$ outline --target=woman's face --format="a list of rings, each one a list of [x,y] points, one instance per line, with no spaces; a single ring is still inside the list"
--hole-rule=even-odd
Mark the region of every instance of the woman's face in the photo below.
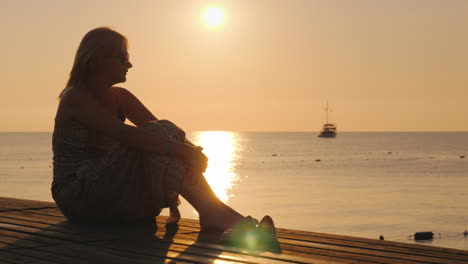
[[[129,55],[127,51],[126,45],[123,43],[114,50],[110,56],[103,58],[101,66],[102,71],[100,76],[105,79],[109,82],[113,84],[121,83],[126,81],[126,76],[128,69],[132,67],[132,65],[129,60]]]

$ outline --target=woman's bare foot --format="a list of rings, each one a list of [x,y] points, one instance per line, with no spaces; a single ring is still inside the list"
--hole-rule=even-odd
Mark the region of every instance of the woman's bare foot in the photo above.
[[[200,225],[202,229],[217,231],[223,232],[228,229],[231,228],[242,220],[244,219],[244,217],[227,206],[222,206],[216,211],[218,212],[213,212],[209,214],[200,214]]]
[[[222,203],[222,205],[225,209],[226,210],[233,216],[231,217],[244,218],[244,216],[239,213],[226,204]]]

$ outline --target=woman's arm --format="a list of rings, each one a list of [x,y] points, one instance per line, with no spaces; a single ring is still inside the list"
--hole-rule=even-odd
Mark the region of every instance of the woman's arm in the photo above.
[[[123,114],[134,124],[139,127],[149,121],[158,120],[144,105],[141,101],[129,91],[124,88],[119,87],[115,87],[117,90],[117,94],[119,101],[119,106],[122,110]],[[194,147],[198,147],[191,142],[187,138],[184,142]],[[200,146],[198,149],[202,149]]]
[[[140,100],[129,91],[124,88],[116,87],[114,88],[117,92],[119,107],[124,115],[134,124],[139,127],[146,123],[150,121],[157,120],[157,119],[140,101]]]
[[[179,143],[174,141],[170,141],[148,130],[124,124],[116,118],[106,109],[99,104],[97,100],[86,92],[78,89],[75,89],[65,94],[60,101],[61,107],[68,111],[67,115],[85,125],[93,128],[100,132],[113,138],[125,144],[140,150],[156,153],[173,155],[187,162],[190,166],[206,168],[207,162],[206,156],[198,149],[183,143]]]

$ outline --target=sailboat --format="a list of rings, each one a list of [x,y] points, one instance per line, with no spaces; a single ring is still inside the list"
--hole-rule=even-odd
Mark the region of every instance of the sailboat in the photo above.
[[[337,134],[337,129],[335,124],[333,124],[329,123],[328,119],[329,115],[329,109],[328,100],[327,102],[327,107],[325,108],[327,121],[326,124],[323,125],[322,129],[319,134],[318,137],[331,138],[335,138]]]

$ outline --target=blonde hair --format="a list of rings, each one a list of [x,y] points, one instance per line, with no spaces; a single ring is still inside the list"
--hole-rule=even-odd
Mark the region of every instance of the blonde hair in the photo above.
[[[128,44],[128,41],[126,37],[114,30],[108,27],[99,27],[90,31],[83,37],[77,50],[72,68],[69,77],[69,79],[65,87],[60,94],[59,97],[60,99],[66,89],[73,86],[78,87],[84,84],[90,76],[89,62],[96,57],[110,55],[117,47],[123,43],[127,48]]]

